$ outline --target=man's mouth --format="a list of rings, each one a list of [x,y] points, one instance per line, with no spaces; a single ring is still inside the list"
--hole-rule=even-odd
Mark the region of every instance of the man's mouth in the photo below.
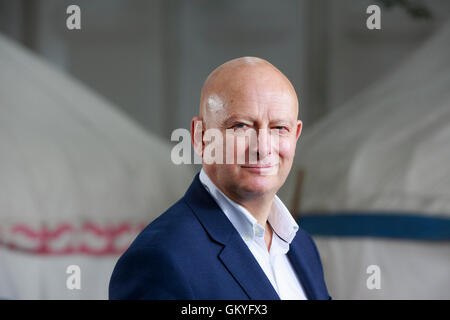
[[[278,165],[272,164],[267,164],[265,165],[241,165],[241,169],[242,168],[249,172],[258,174],[267,175],[272,175],[276,174],[277,168],[278,170]]]
[[[240,167],[247,168],[270,168],[274,166],[275,165],[243,165]]]

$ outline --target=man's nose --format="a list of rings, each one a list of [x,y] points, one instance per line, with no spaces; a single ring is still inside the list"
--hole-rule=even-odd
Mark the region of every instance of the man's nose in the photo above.
[[[258,137],[257,152],[257,156],[258,160],[261,160],[266,158],[271,152],[271,141],[270,132],[266,129],[262,129],[258,130]]]

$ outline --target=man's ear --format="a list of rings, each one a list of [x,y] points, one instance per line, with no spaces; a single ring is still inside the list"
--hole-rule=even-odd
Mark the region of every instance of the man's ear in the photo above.
[[[203,151],[203,119],[200,117],[193,117],[191,121],[191,142],[195,152],[201,157],[202,157]]]
[[[301,120],[297,120],[297,127],[296,136],[296,140],[298,140],[301,134],[302,129],[303,125]]]

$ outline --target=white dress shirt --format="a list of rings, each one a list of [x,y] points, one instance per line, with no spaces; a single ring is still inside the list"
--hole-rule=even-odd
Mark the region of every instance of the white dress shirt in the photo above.
[[[202,169],[199,176],[200,180],[236,229],[250,250],[279,296],[283,300],[303,300],[307,299],[298,277],[287,255],[291,241],[293,240],[299,227],[288,210],[279,198],[275,195],[273,205],[268,220],[273,230],[272,243],[269,251],[265,243],[264,236],[265,230],[250,213],[250,212],[240,205],[230,199],[218,189],[208,176]]]

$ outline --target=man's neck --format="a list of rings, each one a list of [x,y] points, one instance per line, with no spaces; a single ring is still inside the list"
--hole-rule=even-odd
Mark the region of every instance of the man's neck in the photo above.
[[[274,198],[274,195],[269,195],[262,197],[257,197],[250,200],[246,199],[246,201],[240,200],[235,200],[231,198],[228,194],[227,196],[231,199],[242,206],[250,212],[251,214],[265,230],[264,240],[268,251],[270,251],[272,240],[273,231],[268,221],[269,216],[271,211]]]
[[[269,223],[268,222],[268,218],[271,212],[272,207],[275,196],[275,194],[271,193],[256,195],[248,195],[244,198],[230,192],[221,188],[208,176],[206,172],[204,172],[211,181],[215,186],[217,188],[230,199],[243,207],[255,218],[259,225],[263,226],[265,230],[265,234],[264,239],[268,250],[270,251],[271,244],[273,231]]]
[[[263,195],[265,196],[260,196],[252,198],[246,199],[231,199],[238,203],[248,210],[261,226],[265,227],[270,214],[274,198],[274,195]]]

